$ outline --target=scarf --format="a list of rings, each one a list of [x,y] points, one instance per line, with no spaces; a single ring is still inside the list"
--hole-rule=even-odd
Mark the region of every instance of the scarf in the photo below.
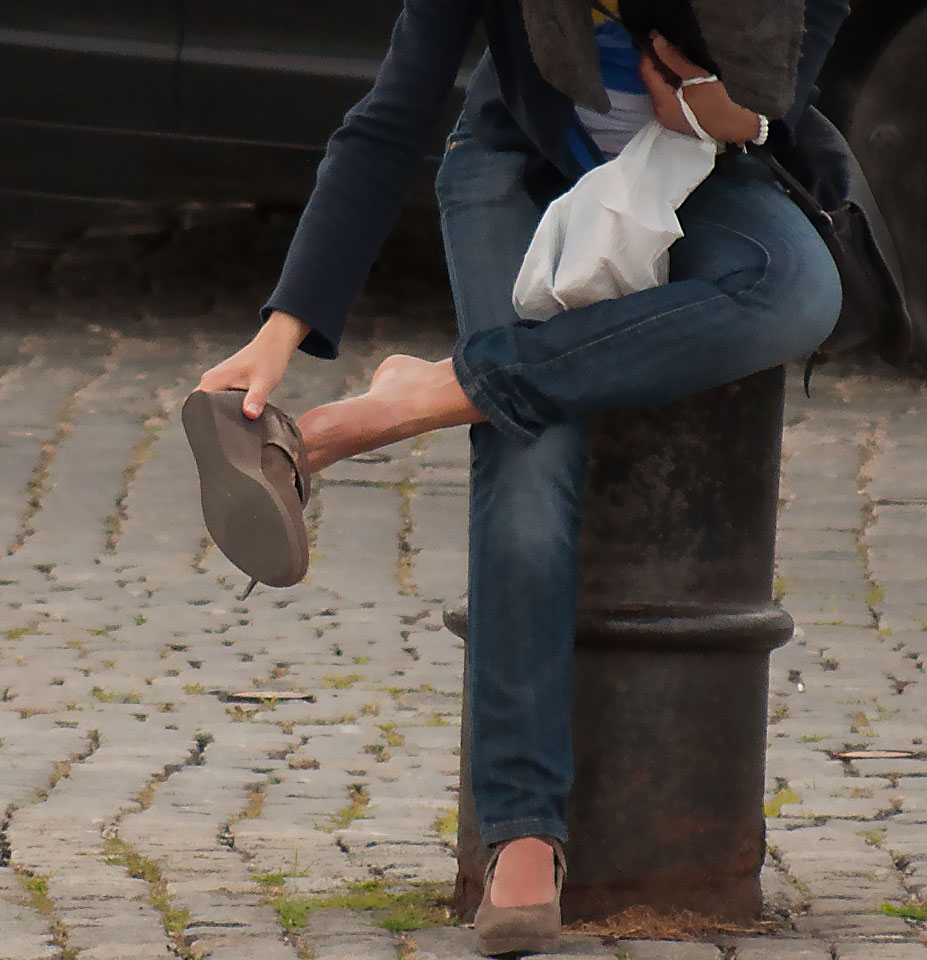
[[[784,117],[794,100],[801,43],[804,30],[804,0],[690,0],[704,42],[733,101],[772,118]],[[589,0],[520,0],[532,55],[543,78],[576,103],[603,114],[608,111],[609,103],[602,78],[594,29],[592,7]]]

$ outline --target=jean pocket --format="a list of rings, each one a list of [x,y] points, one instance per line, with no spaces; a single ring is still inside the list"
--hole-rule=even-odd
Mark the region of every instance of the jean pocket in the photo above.
[[[472,139],[473,135],[468,122],[464,113],[462,112],[445,141],[444,150],[445,155],[453,150],[463,142]]]

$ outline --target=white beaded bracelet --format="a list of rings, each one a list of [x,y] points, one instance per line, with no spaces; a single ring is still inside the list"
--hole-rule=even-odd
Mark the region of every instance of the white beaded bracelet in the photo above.
[[[765,115],[759,114],[760,128],[758,135],[751,141],[754,145],[761,146],[766,143],[769,135],[769,119]]]

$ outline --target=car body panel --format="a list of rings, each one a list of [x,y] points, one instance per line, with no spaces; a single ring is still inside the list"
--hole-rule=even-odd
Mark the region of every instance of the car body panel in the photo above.
[[[392,26],[402,7],[400,0],[359,0],[350,4],[321,5],[300,0],[281,0],[269,5],[242,0],[187,0],[181,56],[181,121],[183,133],[301,145],[320,151],[348,107],[361,98],[372,85],[389,44]]]
[[[351,106],[371,87],[402,0],[358,0],[351,4],[321,4],[295,0],[271,0],[262,4],[233,0],[3,0],[0,19],[0,192],[68,196],[103,201],[175,204],[194,200],[299,206],[306,200],[328,137]],[[923,0],[855,0],[853,11],[824,70],[822,106],[846,133],[850,129],[855,105],[882,53],[923,7]],[[445,133],[459,110],[467,74],[465,69],[435,131],[413,200],[432,202],[430,182]],[[478,35],[465,65],[472,68],[484,44]],[[871,165],[867,171],[877,183],[880,175]]]
[[[157,131],[177,130],[178,61],[181,37],[180,0],[41,0],[4,0],[0,8],[0,119],[37,123],[57,123],[78,126]]]

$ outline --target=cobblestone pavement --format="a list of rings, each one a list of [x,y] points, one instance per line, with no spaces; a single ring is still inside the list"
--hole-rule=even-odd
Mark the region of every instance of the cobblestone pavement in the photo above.
[[[474,957],[472,930],[446,926],[401,933],[421,918],[441,918],[440,895],[453,880],[462,649],[440,618],[464,591],[468,453],[465,430],[450,430],[337,465],[316,482],[308,512],[313,561],[306,583],[285,590],[257,589],[244,603],[235,598],[245,582],[205,538],[192,463],[179,423],[179,403],[205,369],[246,339],[249,323],[226,301],[198,304],[170,290],[151,289],[141,307],[129,299],[7,298],[0,311],[0,760],[0,959],[180,957],[455,960]],[[625,957],[637,960],[927,960],[927,677],[927,474],[927,390],[878,368],[824,367],[807,401],[793,376],[788,397],[777,590],[799,626],[794,641],[773,655],[768,766],[769,851],[763,884],[774,933],[683,943],[568,936],[565,952],[575,957]],[[292,412],[357,389],[381,357],[398,349],[438,357],[450,343],[445,305],[407,307],[414,322],[394,323],[382,303],[366,302],[338,363],[297,360],[275,400]],[[900,758],[831,759],[846,750],[907,752]]]

